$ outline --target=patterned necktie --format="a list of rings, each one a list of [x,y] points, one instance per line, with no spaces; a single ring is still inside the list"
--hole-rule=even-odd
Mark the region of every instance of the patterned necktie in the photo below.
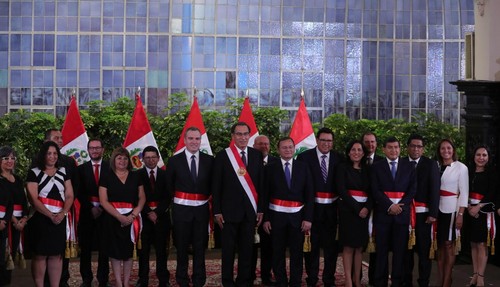
[[[390,162],[391,166],[391,173],[394,180],[396,176],[397,167],[396,169],[396,163],[398,162],[394,161],[392,161]]]
[[[191,162],[190,166],[191,176],[194,182],[196,182],[197,178],[196,161],[196,157],[197,156],[193,155],[191,157]]]
[[[149,178],[150,182],[151,190],[154,191],[155,183],[155,181],[154,170],[152,170],[151,169]]]
[[[247,166],[247,162],[245,154],[245,151],[241,151],[241,158],[244,165]]]
[[[97,164],[94,164],[94,175],[95,181],[98,186],[99,183],[99,166],[101,165]]]
[[[320,164],[322,176],[325,183],[327,180],[328,172],[327,168],[326,161],[327,156],[326,155],[322,155],[321,166]]]
[[[287,181],[288,188],[291,188],[291,175],[289,166],[290,164],[291,163],[287,162],[285,164],[285,170],[284,168],[286,183]]]

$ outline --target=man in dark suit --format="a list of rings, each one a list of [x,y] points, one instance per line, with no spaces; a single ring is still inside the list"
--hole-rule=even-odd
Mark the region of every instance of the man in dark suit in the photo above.
[[[197,287],[204,286],[206,282],[205,249],[208,241],[209,207],[209,199],[211,192],[213,157],[200,151],[201,139],[201,131],[195,127],[188,127],[184,135],[185,150],[170,158],[167,165],[167,179],[169,192],[173,197],[172,215],[173,219],[173,232],[177,255],[176,281],[180,287],[188,287],[190,283],[188,273],[189,258],[188,251],[190,244],[192,245],[193,259],[192,286]]]
[[[304,232],[310,231],[314,213],[314,196],[312,176],[307,163],[292,159],[295,152],[295,146],[292,138],[286,137],[279,140],[278,145],[278,151],[280,155],[280,160],[266,166],[264,188],[268,204],[268,208],[265,215],[264,229],[266,233],[271,234],[273,250],[273,269],[275,273],[277,286],[286,286],[297,287],[301,286],[303,267],[303,252]],[[286,248],[288,244],[290,255],[290,281],[287,280],[286,267]]]
[[[222,285],[226,287],[231,286],[251,286],[251,258],[254,239],[254,233],[255,227],[260,225],[263,215],[263,204],[261,199],[262,173],[263,172],[262,155],[259,151],[247,146],[250,134],[250,128],[245,122],[238,122],[231,127],[231,136],[234,143],[217,154],[214,165],[214,172],[212,188],[213,196],[213,209],[215,220],[221,229],[222,257]],[[233,267],[236,248],[238,249],[238,273],[235,282],[233,278]]]
[[[437,162],[428,158],[423,156],[425,144],[424,138],[420,135],[416,134],[412,134],[408,139],[407,143],[408,157],[402,158],[401,161],[409,162],[416,167],[417,185],[417,189],[414,201],[416,216],[415,232],[416,240],[416,244],[412,250],[407,250],[405,262],[405,275],[404,280],[405,286],[412,286],[413,277],[412,276],[414,264],[414,249],[418,254],[418,268],[419,272],[418,283],[419,287],[428,287],[432,263],[429,257],[429,251],[432,243],[431,234],[431,227],[433,222],[435,222],[438,214],[440,193],[440,175]]]
[[[322,279],[325,286],[335,286],[335,277],[336,263],[338,255],[338,244],[336,240],[337,226],[337,206],[334,180],[335,176],[335,169],[342,160],[342,156],[333,150],[334,139],[334,135],[332,130],[328,128],[321,128],[316,134],[317,147],[299,154],[298,159],[300,161],[306,162],[311,170],[315,196],[314,213],[314,217],[311,232],[311,252],[304,253],[307,277],[306,281],[308,286],[316,286],[318,280],[319,268],[320,248],[323,248],[324,260],[324,265]]]
[[[78,196],[78,178],[77,167],[76,163],[74,159],[64,154],[61,154],[59,161],[62,167],[65,167],[68,177],[71,179],[73,190],[76,196]],[[56,143],[60,149],[63,147],[63,139],[61,131],[58,129],[48,129],[45,133],[44,138],[44,142],[48,141],[52,141]],[[69,270],[69,258],[65,258],[62,258],[63,263],[61,276],[60,281],[60,287],[69,287],[68,281],[70,277]],[[44,286],[49,286],[48,273],[46,270],[44,281]],[[74,213],[74,207],[71,208],[73,215]]]
[[[79,245],[81,250],[80,257],[80,273],[82,277],[82,287],[88,287],[92,286],[93,276],[91,265],[91,258],[93,246],[98,247],[98,259],[97,278],[100,286],[107,286],[109,274],[109,268],[108,257],[106,253],[105,238],[100,237],[103,235],[102,216],[103,209],[99,204],[98,187],[99,179],[101,174],[107,174],[109,170],[109,162],[102,160],[104,148],[100,139],[90,139],[87,145],[90,161],[78,166],[79,190],[77,197],[80,203],[80,216],[78,232],[79,240]]]
[[[260,260],[261,274],[262,284],[265,286],[273,286],[275,282],[272,278],[271,272],[272,266],[272,247],[271,236],[264,231],[261,224],[258,229],[258,233],[260,238],[260,243],[254,245],[252,256],[251,275],[254,280],[256,277],[256,269],[258,253],[258,248],[259,244],[261,253]],[[264,135],[260,135],[255,138],[253,147],[261,152],[263,156],[263,162],[264,166],[265,166],[279,160],[278,158],[273,156],[269,154],[270,150],[270,142],[268,137]]]
[[[416,192],[416,175],[415,168],[408,162],[399,160],[400,150],[399,142],[395,137],[390,137],[384,142],[383,149],[386,159],[373,164],[371,171],[371,186],[372,194],[376,202],[375,211],[374,226],[376,230],[376,235],[377,261],[375,275],[375,287],[389,286],[384,274],[387,269],[388,254],[391,249],[393,253],[392,260],[391,286],[397,287],[402,285],[403,269],[403,260],[408,244],[410,217],[410,207]]]
[[[143,226],[142,227],[141,237],[142,249],[139,250],[139,277],[136,286],[146,287],[149,283],[149,262],[151,245],[154,245],[156,256],[156,274],[158,278],[160,287],[170,286],[169,281],[170,274],[167,268],[167,255],[168,242],[170,235],[170,222],[169,207],[172,200],[167,188],[167,181],[166,172],[157,166],[160,156],[158,149],[153,146],[146,146],[143,151],[143,161],[145,165],[139,172],[143,184],[146,197],[146,202],[141,212]]]
[[[366,159],[367,166],[371,167],[372,164],[380,160],[383,160],[384,158],[376,154],[377,146],[377,139],[375,134],[371,132],[367,132],[362,135],[361,140],[363,144],[368,152]],[[375,285],[374,281],[377,257],[377,253],[372,251],[369,255],[369,260],[368,277],[370,285]],[[384,271],[385,277],[389,278],[388,277],[388,270]],[[370,216],[373,223],[373,210]]]

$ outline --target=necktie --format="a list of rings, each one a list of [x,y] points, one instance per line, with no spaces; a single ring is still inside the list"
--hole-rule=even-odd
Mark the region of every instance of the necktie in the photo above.
[[[367,165],[372,165],[373,161],[374,160],[370,157],[368,157],[367,160]]]
[[[151,190],[154,191],[155,185],[155,181],[154,170],[152,170],[151,169],[149,178],[150,182]]]
[[[328,172],[326,164],[326,160],[327,156],[326,155],[322,155],[321,166],[320,164],[321,170],[321,171],[324,182],[326,182],[328,174]]]
[[[99,183],[99,166],[101,165],[97,164],[94,164],[94,175],[95,181],[98,186]]]
[[[290,164],[291,163],[287,162],[285,164],[285,170],[284,168],[286,182],[287,182],[288,187],[291,188],[291,175],[289,166]]]
[[[417,161],[416,160],[412,160],[411,162],[413,167],[416,168],[417,166]]]
[[[191,169],[191,176],[194,182],[196,182],[197,178],[196,161],[196,156],[194,155],[192,155],[191,158],[190,171]]]
[[[392,161],[390,162],[391,166],[391,173],[394,180],[396,176],[397,167],[396,169],[396,161]]]
[[[247,162],[245,154],[245,151],[241,151],[241,158],[244,165],[247,166]]]

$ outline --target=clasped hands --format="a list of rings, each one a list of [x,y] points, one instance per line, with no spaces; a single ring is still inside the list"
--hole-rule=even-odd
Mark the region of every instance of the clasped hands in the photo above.
[[[389,207],[388,212],[389,215],[398,215],[403,211],[402,206],[404,206],[403,202],[398,204],[393,204]]]
[[[121,227],[124,227],[129,225],[132,224],[136,216],[132,213],[128,215],[120,215],[118,218],[119,222],[121,223]]]
[[[59,212],[57,213],[53,213],[51,219],[52,222],[56,225],[60,224],[64,219],[66,215],[64,212]]]

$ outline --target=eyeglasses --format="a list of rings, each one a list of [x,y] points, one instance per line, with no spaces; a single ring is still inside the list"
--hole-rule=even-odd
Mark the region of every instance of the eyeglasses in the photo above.
[[[100,150],[103,148],[101,147],[89,147],[88,150]]]
[[[242,137],[240,136],[249,136],[250,133],[248,132],[242,132],[244,133],[240,132],[235,132],[234,135]]]
[[[15,157],[2,157],[1,159],[5,161],[11,160],[14,161],[18,158]]]
[[[421,149],[424,147],[421,145],[417,145],[411,144],[410,143],[409,148]]]
[[[150,157],[143,157],[144,160],[151,160],[158,159],[158,157],[156,156],[152,156]]]

